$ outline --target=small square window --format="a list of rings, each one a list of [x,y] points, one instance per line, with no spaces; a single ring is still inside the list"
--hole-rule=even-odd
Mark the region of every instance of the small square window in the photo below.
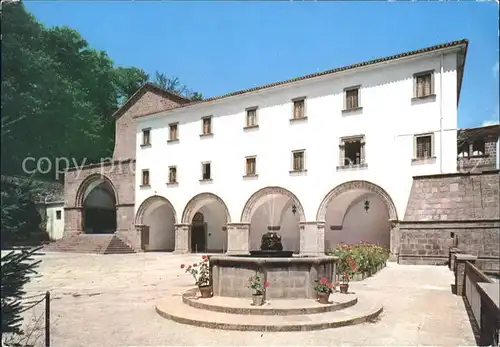
[[[293,151],[292,154],[292,159],[293,161],[292,166],[292,170],[295,171],[304,171],[305,169],[305,152],[304,150],[301,150],[297,151]]]
[[[301,99],[297,99],[293,101],[293,119],[298,119],[305,118],[305,99],[303,98]]]
[[[415,158],[420,160],[424,159],[428,159],[432,157],[433,155],[433,146],[432,135],[428,134],[430,135],[421,135],[416,137],[415,142]]]
[[[145,186],[149,186],[150,184],[150,179],[149,170],[143,170],[142,173],[142,185]]]
[[[178,140],[178,123],[174,123],[169,125],[169,140],[172,141]]]
[[[256,157],[247,157],[246,160],[246,176],[255,176],[256,174]]]
[[[253,127],[257,125],[257,108],[251,108],[246,110],[246,127]]]
[[[202,135],[208,135],[212,134],[212,117],[206,117],[202,119]]]
[[[414,74],[414,97],[418,98],[422,98],[428,96],[433,95],[434,91],[433,80],[433,72],[423,72],[425,73]]]
[[[209,162],[204,162],[206,163],[202,163],[202,180],[210,180],[212,179],[211,172],[211,163]]]
[[[151,143],[150,129],[145,129],[141,132],[143,132],[142,145],[145,146],[149,146]]]
[[[169,167],[169,183],[174,184],[172,183],[177,183],[177,170],[175,166],[171,166],[173,167]]]
[[[56,218],[57,220],[61,220],[62,216],[62,212],[61,210],[57,210],[56,213]]]
[[[356,87],[354,88],[350,88],[345,90],[345,109],[348,110],[359,108],[359,89],[360,88]]]

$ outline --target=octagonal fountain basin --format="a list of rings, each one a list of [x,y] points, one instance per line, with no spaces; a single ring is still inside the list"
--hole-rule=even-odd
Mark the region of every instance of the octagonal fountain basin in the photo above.
[[[213,296],[245,298],[251,298],[253,293],[248,287],[249,278],[257,274],[263,275],[263,281],[269,281],[270,285],[266,290],[264,299],[282,299],[305,298],[315,299],[317,294],[314,290],[315,280],[325,277],[331,282],[334,278],[335,264],[338,258],[331,256],[303,257],[268,257],[221,255],[214,255],[209,258],[213,281]]]

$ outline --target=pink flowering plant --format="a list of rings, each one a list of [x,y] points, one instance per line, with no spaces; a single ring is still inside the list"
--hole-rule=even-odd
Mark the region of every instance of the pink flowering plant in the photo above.
[[[330,283],[326,277],[322,277],[320,280],[316,280],[316,285],[315,283],[314,290],[317,292],[325,293],[330,294],[334,292],[335,287],[331,282]]]
[[[185,270],[185,272],[191,274],[195,281],[195,285],[200,286],[198,287],[209,286],[211,283],[211,279],[209,265],[209,260],[207,256],[203,254],[201,262],[195,263],[191,265],[181,264],[180,268]]]
[[[253,290],[254,291],[254,295],[263,295],[266,289],[270,286],[270,282],[268,281],[263,281],[263,278],[257,274],[249,278],[248,287],[248,288]]]

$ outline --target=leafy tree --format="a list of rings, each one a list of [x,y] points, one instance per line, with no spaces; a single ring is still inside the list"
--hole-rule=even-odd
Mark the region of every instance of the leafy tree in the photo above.
[[[13,246],[30,244],[35,245],[40,244],[40,242],[48,239],[46,232],[41,229],[42,218],[37,209],[32,192],[32,183],[30,180],[20,181],[15,181],[2,175],[1,180],[1,249],[9,248]]]
[[[8,129],[2,127],[1,150],[1,163],[2,173],[14,174],[25,173],[25,169],[45,169],[34,165],[23,168],[23,161],[30,156],[36,159],[46,157],[54,164],[56,158],[67,158],[81,163],[85,157],[85,164],[96,162],[112,154],[115,127],[111,114],[127,99],[151,78],[143,70],[133,67],[114,67],[112,61],[105,52],[93,49],[77,31],[67,27],[44,28],[31,14],[27,13],[22,2],[2,3],[2,54],[1,125],[9,125]],[[153,84],[197,100],[201,99],[201,94],[192,92],[176,78],[157,72]],[[55,164],[47,174],[54,178]]]

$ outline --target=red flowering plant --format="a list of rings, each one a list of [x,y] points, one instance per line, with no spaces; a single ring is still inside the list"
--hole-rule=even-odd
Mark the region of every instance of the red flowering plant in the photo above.
[[[330,294],[334,292],[335,287],[331,281],[330,283],[326,277],[322,277],[320,280],[316,280],[316,285],[315,283],[314,289],[316,292],[320,292]]]
[[[195,280],[195,285],[200,286],[198,287],[209,286],[211,283],[211,278],[209,266],[209,260],[207,256],[203,254],[201,262],[195,263],[191,265],[181,264],[180,268],[183,269],[185,268],[185,272],[191,274]]]
[[[347,257],[347,258],[341,260],[339,264],[340,280],[340,282],[344,284],[348,284],[353,275],[358,271],[358,267],[355,260],[351,257]]]
[[[270,282],[268,281],[262,281],[262,277],[257,274],[249,278],[248,288],[254,290],[254,295],[263,295],[266,289],[270,286]]]

